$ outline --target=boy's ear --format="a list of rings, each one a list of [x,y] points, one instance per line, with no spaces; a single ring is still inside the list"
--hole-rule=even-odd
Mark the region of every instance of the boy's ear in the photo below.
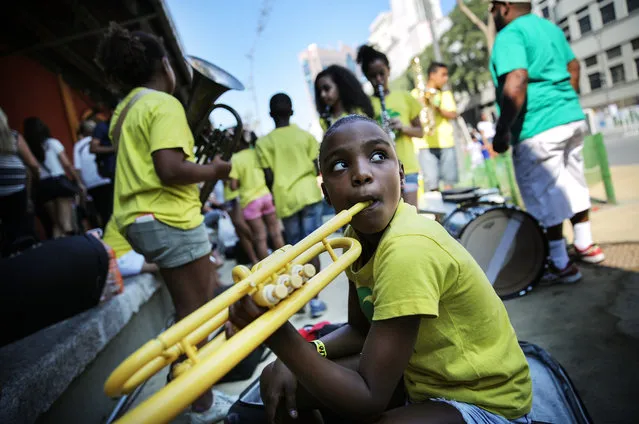
[[[321,189],[324,195],[326,202],[330,205],[328,206],[332,206],[332,204],[324,183],[322,181],[321,185]]]
[[[405,183],[405,173],[403,163],[399,160],[398,159],[399,167],[400,181],[403,183],[401,184]]]

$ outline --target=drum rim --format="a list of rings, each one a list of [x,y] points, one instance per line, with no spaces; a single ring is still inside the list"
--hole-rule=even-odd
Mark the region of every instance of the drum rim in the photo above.
[[[540,282],[542,277],[547,269],[549,257],[549,245],[546,233],[546,229],[536,218],[526,211],[516,205],[502,204],[497,204],[479,203],[464,205],[457,210],[480,206],[486,206],[487,208],[479,213],[460,230],[458,238],[460,242],[464,234],[472,222],[473,222],[490,211],[497,209],[509,209],[523,214],[531,219],[535,228],[539,233],[542,239],[542,246],[543,250],[542,255],[543,261],[542,265],[530,284],[511,294],[505,295],[500,295],[495,291],[502,300],[506,300],[518,297],[522,297],[532,290]]]

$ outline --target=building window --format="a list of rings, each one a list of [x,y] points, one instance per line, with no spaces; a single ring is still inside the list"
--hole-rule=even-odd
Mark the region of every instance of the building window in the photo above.
[[[624,82],[625,82],[625,72],[623,64],[622,64],[610,68],[611,77],[613,85],[614,84]]]
[[[631,41],[632,49],[635,50],[639,50],[639,38],[636,38]]]
[[[610,60],[621,56],[622,54],[621,50],[621,46],[619,46],[606,50],[606,54],[608,59]]]
[[[639,0],[627,0],[627,8],[629,13],[630,13],[638,9],[639,9]]]
[[[636,68],[638,75],[639,73],[639,58],[636,58],[635,61]]]
[[[591,90],[593,91],[601,88],[602,86],[602,82],[600,73],[595,73],[588,75]]]
[[[589,67],[597,64],[598,62],[597,57],[598,56],[594,55],[584,59],[584,60],[586,67]]]
[[[542,10],[542,14],[544,18],[548,19],[550,16],[549,9],[548,7],[544,7]]]
[[[591,28],[590,17],[588,16],[584,16],[586,17],[581,18],[578,20],[580,28],[581,34],[584,35],[590,32],[591,32]]]
[[[614,3],[611,2],[606,5],[601,7],[600,8],[601,16],[602,18],[602,22],[604,25],[615,20],[616,16],[614,7]]]
[[[558,25],[563,31],[567,40],[567,41],[571,42],[570,31],[569,23],[566,17],[558,22]]]
[[[576,12],[576,14],[580,29],[582,35],[589,33],[592,29],[590,19],[588,12],[588,7],[584,7]]]

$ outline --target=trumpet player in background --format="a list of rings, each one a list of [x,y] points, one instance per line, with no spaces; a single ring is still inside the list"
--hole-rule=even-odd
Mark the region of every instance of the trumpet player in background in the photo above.
[[[423,130],[420,120],[420,113],[423,106],[407,91],[396,90],[392,92],[389,88],[390,64],[386,55],[367,45],[363,45],[358,49],[357,60],[363,73],[372,85],[375,93],[371,98],[376,119],[380,122],[385,131],[392,132],[398,157],[404,169],[405,179],[402,190],[402,196],[405,201],[413,206],[417,206],[418,196],[418,176],[421,169],[416,155],[412,137],[423,137]]]
[[[204,225],[197,182],[225,178],[230,173],[231,165],[217,157],[209,164],[202,165],[194,163],[194,141],[183,106],[172,94],[176,84],[175,76],[161,40],[154,35],[143,32],[131,32],[116,24],[111,25],[98,46],[96,58],[108,80],[115,85],[124,99],[115,110],[110,129],[111,138],[118,147],[115,178],[113,219],[119,232],[127,239],[135,251],[143,255],[148,263],[156,263],[171,295],[175,310],[175,320],[179,321],[209,301],[219,281],[209,258],[212,248]],[[192,404],[192,423],[213,422],[226,414],[232,401],[220,393],[215,395],[209,390]],[[122,113],[127,113],[121,124],[120,138],[115,133]]]
[[[436,222],[419,215],[416,208],[400,200],[400,186],[404,175],[391,138],[373,120],[359,115],[350,115],[337,121],[328,130],[321,145],[319,159],[326,198],[339,212],[363,201],[372,201],[371,205],[353,217],[345,235],[357,239],[362,245],[361,256],[345,270],[349,279],[348,324],[309,344],[290,323],[285,323],[265,341],[279,358],[264,369],[260,381],[260,390],[269,422],[288,423],[322,422],[326,424],[350,422],[369,423],[460,423],[481,424],[531,423],[532,387],[528,364],[520,347],[504,306],[479,266],[467,251]],[[230,307],[230,320],[239,328],[244,328],[264,312],[248,295]],[[314,409],[319,409],[323,421],[311,419]]]
[[[454,145],[454,138],[452,121],[457,118],[457,110],[452,91],[443,89],[448,81],[449,75],[447,65],[439,62],[432,62],[427,71],[426,93],[428,93],[426,104],[432,114],[426,128],[424,137],[427,147],[419,150],[419,160],[424,173],[425,189],[432,191],[438,191],[442,182],[444,190],[452,188],[458,180],[458,171],[456,153]]]

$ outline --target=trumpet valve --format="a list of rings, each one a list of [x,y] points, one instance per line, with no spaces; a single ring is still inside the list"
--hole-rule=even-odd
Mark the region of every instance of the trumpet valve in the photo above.
[[[311,278],[317,273],[313,265],[309,264],[301,265],[302,264],[297,264],[292,267],[291,271],[292,275],[298,275],[306,281]]]
[[[289,287],[290,287],[294,289],[299,289],[304,284],[304,280],[303,279],[300,275],[291,275],[289,283]]]
[[[259,290],[253,295],[253,299],[259,306],[266,307],[271,307],[277,304],[281,300],[287,297],[289,293],[288,289],[285,285],[281,284],[268,284]]]
[[[305,264],[303,267],[302,275],[300,275],[304,278],[309,279],[316,275],[316,270],[314,266],[310,264]]]
[[[279,275],[277,282],[278,284],[283,285],[287,287],[288,293],[292,293],[295,290],[300,288],[304,284],[304,280],[300,275],[296,274],[288,275],[289,274]]]

